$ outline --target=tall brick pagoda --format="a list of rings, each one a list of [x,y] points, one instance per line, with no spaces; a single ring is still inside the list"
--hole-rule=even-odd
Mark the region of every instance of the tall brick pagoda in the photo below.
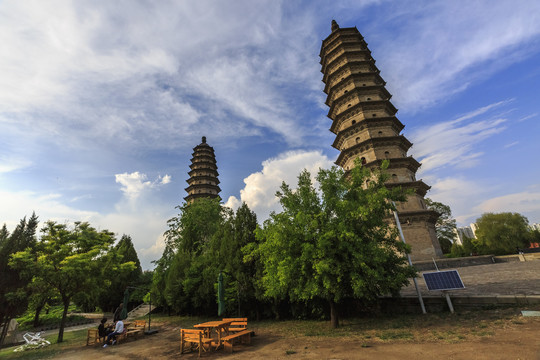
[[[352,167],[355,159],[360,158],[363,165],[371,168],[380,166],[384,158],[389,160],[388,172],[391,177],[386,186],[400,186],[405,189],[413,189],[414,193],[405,202],[398,204],[398,213],[406,241],[412,248],[411,256],[413,261],[426,260],[442,256],[441,248],[436,236],[435,223],[439,214],[426,208],[424,197],[430,187],[421,180],[416,179],[415,174],[421,164],[411,156],[407,156],[407,151],[413,144],[399,132],[405,127],[395,116],[397,110],[390,101],[391,95],[385,88],[385,84],[363,37],[356,28],[341,28],[333,19],[330,34],[323,42],[320,54],[324,84],[324,91],[327,95],[326,103],[330,108],[327,116],[333,121],[330,130],[337,135],[332,146],[341,151],[335,163],[347,171]]]
[[[214,149],[206,143],[206,137],[202,136],[202,143],[193,148],[194,151],[192,156],[189,174],[190,177],[187,182],[189,186],[185,189],[189,195],[184,198],[187,203],[191,203],[197,199],[202,198],[214,198],[219,197],[220,187],[217,185],[219,184],[217,168]]]

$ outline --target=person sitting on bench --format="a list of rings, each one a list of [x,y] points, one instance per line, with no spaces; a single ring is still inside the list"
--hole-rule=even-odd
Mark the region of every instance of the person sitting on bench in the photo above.
[[[114,331],[108,335],[105,343],[103,346],[103,347],[107,347],[110,342],[111,338],[113,338],[112,346],[113,345],[116,343],[116,335],[119,335],[123,333],[124,329],[124,325],[122,320],[118,320],[116,323]]]
[[[113,330],[109,327],[111,326],[105,327],[105,324],[107,320],[107,318],[103,318],[100,322],[100,324],[98,327],[98,334],[99,338],[105,340],[105,339],[112,331]]]

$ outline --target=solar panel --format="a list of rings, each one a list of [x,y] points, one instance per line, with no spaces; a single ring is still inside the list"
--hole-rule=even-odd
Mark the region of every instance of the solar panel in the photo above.
[[[442,271],[426,273],[422,274],[429,291],[440,290],[444,290],[461,289],[465,288],[465,287],[457,271],[458,270],[451,270],[447,271]]]

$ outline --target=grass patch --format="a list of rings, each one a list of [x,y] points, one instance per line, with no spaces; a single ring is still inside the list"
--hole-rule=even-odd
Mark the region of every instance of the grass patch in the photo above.
[[[473,341],[491,336],[507,329],[518,329],[524,324],[538,320],[534,318],[522,318],[516,309],[498,309],[494,310],[461,312],[454,314],[445,313],[420,315],[386,315],[360,318],[342,319],[339,328],[333,329],[328,321],[302,320],[289,320],[275,321],[271,320],[257,321],[249,320],[248,327],[256,332],[276,338],[301,338],[310,337],[351,339],[364,346],[374,346],[378,343],[407,342],[457,343],[465,341]],[[54,343],[48,347],[22,353],[13,353],[13,348],[4,349],[0,351],[0,359],[51,359],[61,352],[85,348],[86,338],[86,330],[66,332],[64,336],[65,341],[60,344],[56,344],[57,331],[48,331],[47,340]],[[218,319],[214,317],[169,316],[158,314],[152,314],[152,327],[158,327],[166,331],[179,328],[192,328],[195,324]],[[288,356],[298,352],[294,349],[288,349]]]
[[[296,354],[296,351],[291,349],[287,350],[286,349],[285,354],[288,355]]]
[[[58,305],[56,306],[50,306],[48,314],[44,311],[41,312],[39,320],[39,327],[59,326],[62,318],[63,310],[63,305]],[[16,319],[19,324],[19,330],[23,331],[33,329],[34,311],[29,311],[27,310],[22,316]],[[83,316],[73,314],[67,316],[67,323],[79,322],[86,320]],[[74,312],[78,310],[75,305],[70,305],[67,312]]]
[[[45,339],[51,342],[51,345],[43,348],[25,351],[23,352],[15,352],[13,351],[16,347],[5,348],[0,350],[0,359],[20,359],[29,360],[52,359],[61,352],[79,347],[86,344],[87,330],[83,329],[83,330],[64,332],[64,340],[61,344],[56,342],[58,335],[57,331],[52,332],[48,335],[45,336]]]

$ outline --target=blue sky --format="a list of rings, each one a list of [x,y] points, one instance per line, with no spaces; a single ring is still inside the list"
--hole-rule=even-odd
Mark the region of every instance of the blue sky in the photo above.
[[[177,213],[175,207],[183,202],[192,149],[205,135],[216,153],[224,202],[234,208],[245,200],[262,221],[278,206],[274,193],[282,180],[294,183],[300,170],[331,166],[338,154],[333,144],[318,57],[322,40],[329,35],[332,18],[343,27],[357,26],[367,41],[406,129],[402,132],[414,143],[410,153],[423,163],[417,176],[433,187],[427,196],[450,205],[459,225],[467,225],[485,212],[515,211],[526,215],[531,223],[540,222],[540,169],[537,158],[540,153],[540,1],[230,1],[4,1],[0,1],[0,221],[12,229],[21,218],[35,211],[42,221],[49,219],[61,222],[88,221],[98,228],[131,235],[145,269],[161,255],[166,221]]]

